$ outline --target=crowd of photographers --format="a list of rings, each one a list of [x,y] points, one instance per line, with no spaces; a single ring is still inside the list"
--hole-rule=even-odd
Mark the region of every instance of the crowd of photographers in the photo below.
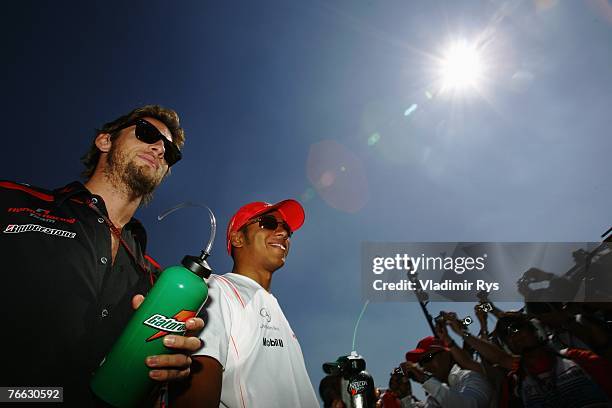
[[[359,356],[349,356],[323,367],[329,375],[322,380],[319,390],[325,407],[342,408],[411,408],[415,407],[470,408],[577,408],[612,407],[612,300],[610,292],[612,265],[611,228],[604,235],[608,238],[591,252],[580,250],[572,252],[576,265],[560,277],[533,267],[525,272],[516,285],[526,301],[520,310],[505,312],[489,301],[486,293],[478,293],[479,303],[473,308],[478,325],[469,317],[460,319],[454,311],[442,311],[434,320],[426,310],[428,296],[424,293],[416,293],[436,335],[423,338],[390,375],[387,389],[383,392],[373,387],[374,381],[365,370],[365,361]],[[544,301],[547,296],[572,300],[581,287],[586,295],[581,302],[558,302]],[[421,386],[426,394],[424,400],[418,400],[411,391],[414,386]],[[548,281],[548,289],[533,289],[530,284]]]
[[[368,405],[385,408],[424,407],[472,407],[476,408],[535,407],[597,407],[612,406],[612,323],[612,303],[527,303],[520,311],[502,311],[490,302],[483,300],[474,307],[479,325],[477,334],[472,334],[465,320],[461,320],[454,312],[441,312],[435,320],[436,335],[423,338],[414,349],[407,352],[404,361],[390,374],[388,390],[376,395]],[[350,407],[342,398],[340,390],[338,380],[328,375],[321,384],[320,391],[325,407]],[[427,397],[421,402],[412,395],[414,385],[422,386]],[[489,327],[489,320],[495,321],[495,326]]]

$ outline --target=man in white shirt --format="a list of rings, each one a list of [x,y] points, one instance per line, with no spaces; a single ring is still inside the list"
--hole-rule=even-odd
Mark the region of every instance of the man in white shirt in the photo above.
[[[300,346],[275,297],[269,292],[273,273],[284,265],[290,246],[290,238],[293,232],[301,227],[304,221],[304,210],[296,200],[285,200],[273,205],[265,202],[254,202],[241,207],[232,218],[227,229],[227,249],[234,261],[232,272],[224,275],[211,275],[209,282],[209,297],[205,306],[207,324],[200,336],[204,346],[193,355],[192,376],[190,384],[179,385],[171,392],[172,406],[241,408],[250,407],[282,408],[291,407],[319,407],[317,398],[306,370]]]

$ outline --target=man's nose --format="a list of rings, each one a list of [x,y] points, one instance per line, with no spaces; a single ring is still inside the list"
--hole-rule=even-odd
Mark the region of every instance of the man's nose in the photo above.
[[[151,149],[158,153],[159,154],[163,155],[165,152],[165,147],[163,141],[160,139],[154,143],[150,144]]]
[[[277,235],[281,235],[287,238],[289,237],[289,233],[282,223],[278,223],[275,233]]]

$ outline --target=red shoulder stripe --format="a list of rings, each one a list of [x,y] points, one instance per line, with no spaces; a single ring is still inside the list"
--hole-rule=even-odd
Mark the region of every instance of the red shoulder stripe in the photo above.
[[[233,291],[236,297],[241,304],[243,308],[245,308],[245,304],[235,285],[230,281],[224,277],[222,276],[216,275],[215,277],[223,282],[225,282]]]
[[[145,253],[144,258],[148,261],[154,266],[158,269],[162,269],[161,265],[157,262],[151,257]]]
[[[25,192],[42,200],[50,202],[54,202],[54,197],[51,195],[45,193],[39,192],[29,187],[19,184],[11,182],[0,182],[0,187],[9,189],[20,190]]]

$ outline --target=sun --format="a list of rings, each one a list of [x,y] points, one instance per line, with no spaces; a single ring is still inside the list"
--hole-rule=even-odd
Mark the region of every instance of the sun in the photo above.
[[[484,66],[481,56],[477,48],[464,40],[460,40],[451,44],[444,53],[440,62],[440,75],[442,91],[459,91],[466,90],[470,88],[478,88],[483,76]]]

